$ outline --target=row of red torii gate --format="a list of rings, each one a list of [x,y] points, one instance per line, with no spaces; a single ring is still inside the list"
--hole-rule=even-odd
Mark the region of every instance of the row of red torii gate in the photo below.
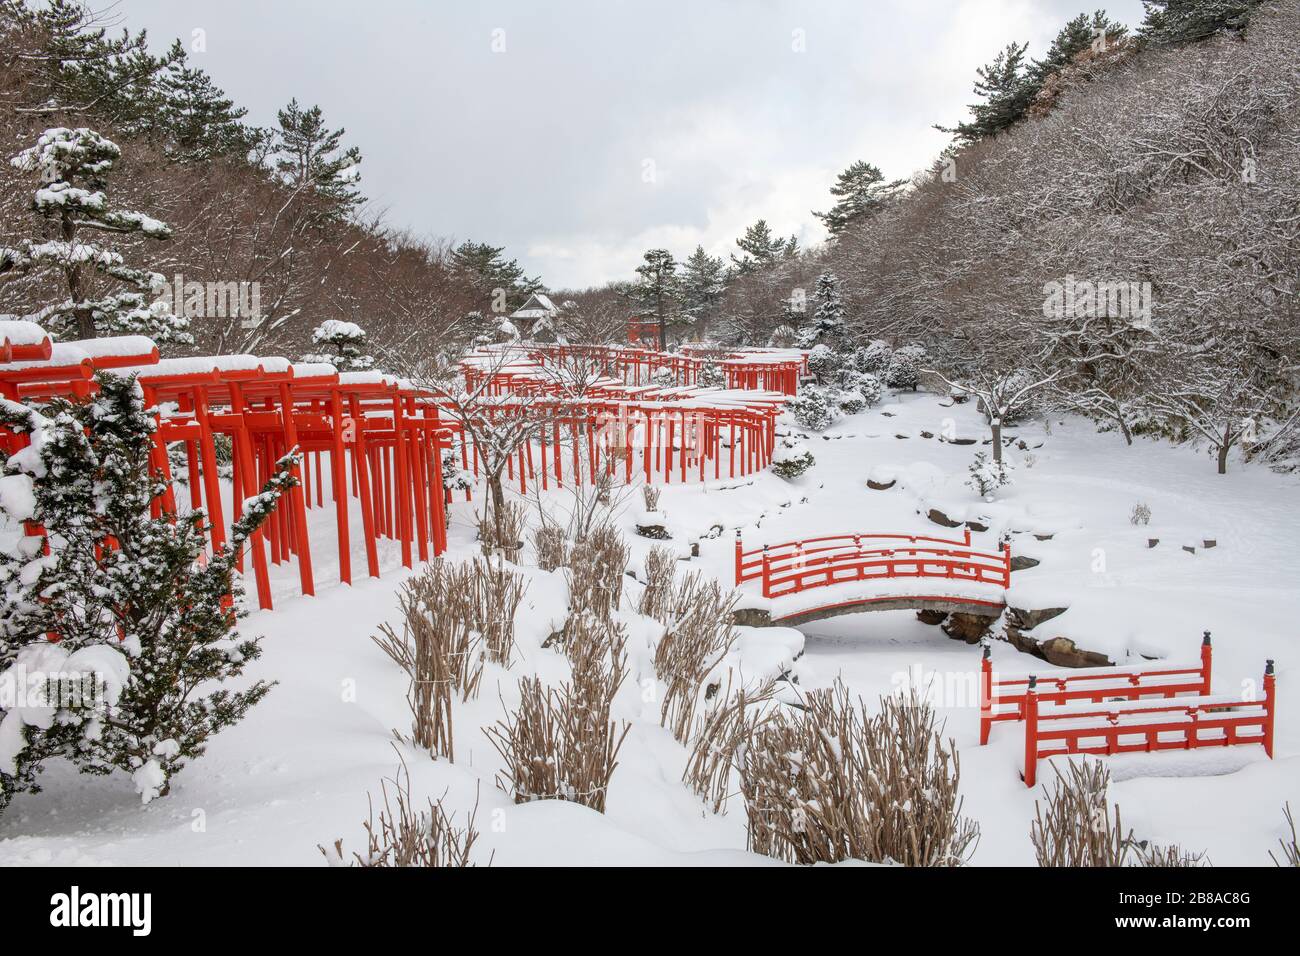
[[[295,486],[239,558],[250,566],[259,608],[272,608],[271,567],[296,565],[300,593],[315,593],[314,555],[336,554],[340,582],[352,582],[352,536],[362,537],[367,574],[380,576],[380,542],[391,542],[405,567],[443,552],[447,545],[448,468],[479,477],[487,458],[474,439],[495,421],[545,411],[545,425],[532,431],[508,461],[508,478],[527,494],[531,482],[543,489],[593,481],[602,474],[626,482],[667,482],[741,477],[768,466],[791,364],[797,382],[804,356],[789,353],[724,355],[736,388],[706,388],[696,384],[704,361],[631,349],[604,349],[601,374],[575,384],[563,367],[574,358],[560,345],[478,353],[461,364],[468,394],[377,371],[341,372],[330,365],[243,354],[162,359],[152,339],[130,336],[57,343],[35,323],[3,320],[0,324],[0,397],[28,403],[85,398],[97,391],[96,373],[134,375],[159,424],[153,466],[175,484],[153,504],[154,516],[204,508],[214,549],[224,545],[234,513],[270,476],[277,461],[295,447],[302,453]],[[0,443],[11,453],[24,444],[27,436],[0,429]]]

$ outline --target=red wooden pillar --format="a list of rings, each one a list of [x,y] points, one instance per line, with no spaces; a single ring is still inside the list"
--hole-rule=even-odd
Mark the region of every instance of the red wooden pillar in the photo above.
[[[302,593],[306,595],[314,595],[314,580],[306,516],[305,479],[300,466],[294,463],[291,470],[298,480],[290,491],[292,513]],[[279,390],[284,438],[289,451],[298,450],[300,455],[291,389],[287,383],[280,383]]]
[[[1200,694],[1208,696],[1211,692],[1212,653],[1211,634],[1208,630],[1203,633],[1203,640],[1200,651],[1201,657],[1201,683]]]
[[[1264,747],[1268,758],[1273,758],[1274,731],[1276,703],[1275,674],[1274,660],[1268,659],[1266,663],[1266,668],[1263,680],[1265,698],[1264,705],[1266,714],[1264,725]]]
[[[412,568],[412,548],[411,491],[413,486],[410,478],[407,442],[407,431],[404,420],[401,396],[395,390],[392,402],[394,441],[394,463],[395,477],[394,492],[396,511],[396,518],[401,545],[403,567]]]
[[[331,478],[336,508],[337,536],[340,571],[340,581],[351,585],[350,549],[350,537],[346,485],[348,472],[343,427],[343,410],[340,390],[336,387],[330,389],[330,410],[332,422],[331,451]],[[320,503],[320,463],[318,458],[316,471],[318,486],[318,503]]]
[[[991,650],[988,644],[984,644],[982,653],[979,698],[980,720],[980,746],[988,743],[992,720],[992,679]]]
[[[257,495],[260,490],[256,484],[256,467],[253,454],[252,439],[245,420],[246,407],[240,387],[232,382],[228,384],[231,396],[231,410],[236,422],[233,438],[234,454],[240,465],[239,473],[241,480],[235,484],[236,512],[241,518],[243,513],[242,501]],[[260,609],[272,609],[267,558],[263,545],[264,538],[262,530],[258,529],[250,535],[247,544],[251,552]]]
[[[215,451],[215,445],[208,410],[206,391],[199,385],[194,392],[194,410],[200,433],[199,445],[202,462],[202,476],[210,535],[214,552],[223,548],[226,542],[220,481]]]
[[[374,503],[369,475],[370,471],[369,450],[366,443],[364,418],[356,395],[350,395],[349,400],[349,409],[352,418],[353,448],[352,458],[355,466],[358,486],[358,497],[360,501],[369,575],[376,578],[380,577],[377,555]]]
[[[1036,782],[1036,767],[1038,756],[1037,726],[1038,704],[1035,675],[1030,675],[1025,698],[1025,736],[1024,781],[1027,787],[1033,788]]]

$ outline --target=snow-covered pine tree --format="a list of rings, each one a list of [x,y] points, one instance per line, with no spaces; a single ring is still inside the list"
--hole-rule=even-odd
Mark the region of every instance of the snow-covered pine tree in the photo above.
[[[721,259],[707,254],[702,246],[698,246],[683,264],[680,283],[682,300],[681,311],[682,318],[691,324],[701,337],[707,331],[708,323],[714,316],[725,290],[724,275],[724,265]]]
[[[959,142],[970,143],[994,135],[1011,126],[1023,117],[1038,90],[1025,61],[1027,45],[1013,42],[1005,47],[992,62],[978,69],[974,91],[983,101],[970,105],[971,121],[958,123],[955,128],[935,127],[942,131],[954,133]]]
[[[904,178],[887,183],[879,167],[860,159],[838,175],[836,184],[830,188],[830,193],[837,199],[832,208],[826,213],[813,212],[825,225],[832,235],[838,235],[853,221],[876,212],[885,206],[907,182]]]
[[[798,251],[796,239],[792,236],[788,241],[774,235],[766,220],[761,219],[745,229],[744,234],[735,241],[742,254],[738,257],[733,253],[731,257],[733,274],[742,276],[758,271],[785,259],[792,258]]]
[[[907,388],[915,391],[919,385],[922,367],[926,354],[924,347],[917,345],[902,346],[893,352],[890,358],[885,377],[886,382],[889,387],[898,389]]]
[[[1252,14],[1262,0],[1143,0],[1145,19],[1139,30],[1139,36],[1143,41],[1156,45],[1176,45],[1204,40],[1219,33],[1237,33],[1245,30]]]
[[[259,495],[245,501],[226,548],[205,559],[206,516],[201,510],[178,516],[151,517],[151,506],[168,488],[151,461],[156,423],[133,379],[101,374],[99,394],[86,402],[57,401],[40,410],[6,400],[0,403],[0,424],[30,437],[30,445],[5,458],[0,510],[9,521],[30,531],[14,548],[0,551],[0,685],[43,672],[58,695],[50,706],[19,701],[0,714],[0,809],[19,791],[37,789],[41,763],[62,756],[87,773],[106,774],[117,768],[131,774],[145,801],[167,793],[172,778],[191,760],[200,757],[211,735],[236,722],[271,689],[263,680],[236,692],[219,686],[260,655],[258,639],[241,640],[235,629],[241,587],[235,577],[236,555],[294,481],[287,456]],[[68,694],[68,688],[87,689],[75,676],[93,672],[96,694]]]
[[[374,357],[363,352],[367,337],[365,330],[355,323],[330,319],[323,322],[313,330],[312,343],[319,348],[327,348],[331,350],[306,354],[302,357],[304,362],[316,362],[334,365],[339,371],[364,371],[372,368],[375,362]]]
[[[166,240],[173,234],[167,225],[143,213],[111,208],[106,193],[106,178],[122,154],[118,146],[91,129],[47,129],[33,146],[13,157],[10,164],[20,170],[39,174],[41,184],[34,194],[32,207],[45,236],[22,239],[8,254],[10,268],[22,271],[49,271],[60,275],[68,288],[68,298],[26,317],[61,335],[85,339],[101,335],[143,334],[159,342],[192,343],[187,319],[172,314],[170,304],[159,297],[166,281],[161,274],[127,266],[119,252],[85,237],[89,234],[112,234]],[[127,292],[98,288],[97,278],[127,285]]]
[[[643,318],[655,320],[657,327],[657,344],[660,351],[667,351],[667,327],[675,321],[681,301],[681,287],[677,261],[667,249],[651,249],[644,254],[643,263],[637,267],[638,281],[629,288],[628,294],[637,307],[637,315]]]
[[[711,388],[725,388],[727,383],[726,375],[722,368],[714,362],[708,361],[703,364],[698,375],[697,384],[702,387]]]
[[[804,348],[811,348],[816,344],[823,344],[833,348],[842,342],[844,334],[844,311],[839,289],[839,278],[832,273],[822,273],[817,280],[812,299],[814,313],[812,321],[800,329],[800,345]]]

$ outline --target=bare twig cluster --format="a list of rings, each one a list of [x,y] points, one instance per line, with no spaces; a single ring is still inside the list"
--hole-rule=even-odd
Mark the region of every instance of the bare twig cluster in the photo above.
[[[478,633],[488,660],[506,667],[510,667],[515,641],[515,615],[527,588],[527,583],[522,575],[506,567],[503,562],[493,566],[490,559],[484,558],[468,562],[459,569],[460,585],[469,596],[471,606],[471,624]]]
[[[382,804],[376,821],[374,802],[371,796],[369,817],[363,824],[367,837],[367,849],[365,855],[353,851],[351,860],[345,859],[342,838],[336,840],[330,848],[318,847],[331,866],[346,866],[384,868],[407,867],[471,867],[471,851],[479,835],[474,825],[477,808],[477,800],[463,827],[456,826],[440,801],[428,800],[427,810],[417,810],[411,799],[409,774],[404,764],[398,776],[381,782]]]
[[[543,685],[535,676],[519,680],[520,704],[507,718],[485,731],[506,763],[505,775],[497,782],[518,803],[547,799],[569,800],[604,813],[609,782],[617,765],[617,756],[631,724],[624,721],[621,726],[610,718],[613,700],[627,673],[624,629],[589,614],[571,617],[566,629],[565,648],[572,663],[572,678],[557,689]]]
[[[517,562],[525,528],[527,511],[525,504],[512,500],[504,500],[499,503],[493,504],[487,512],[478,516],[478,532],[484,556],[499,553],[509,561]]]
[[[575,541],[570,550],[568,566],[569,603],[571,616],[592,614],[606,621],[621,604],[624,577],[630,555],[629,547],[620,532],[608,523],[595,526],[584,538]]]
[[[1289,803],[1284,806],[1284,816],[1290,832],[1289,841],[1285,839],[1279,839],[1279,845],[1283,856],[1281,862],[1270,850],[1270,856],[1277,866],[1300,867],[1300,850],[1297,846],[1297,835],[1296,824]]]
[[[683,577],[674,593],[667,628],[656,649],[654,664],[657,675],[666,685],[661,711],[661,721],[683,745],[689,743],[695,723],[696,711],[702,701],[715,698],[720,688],[720,680],[706,686],[708,678],[736,641],[738,635],[732,625],[732,613],[737,597],[733,592],[725,592],[714,580],[704,581],[697,572]]]
[[[532,538],[537,564],[542,570],[551,571],[568,564],[568,544],[564,530],[556,524],[543,523],[536,528]]]
[[[677,558],[668,548],[655,547],[648,553],[645,563],[645,589],[642,593],[638,607],[639,612],[667,624],[670,618],[675,598],[674,586]]]
[[[1039,867],[1192,867],[1208,865],[1209,861],[1203,852],[1198,854],[1187,852],[1176,845],[1160,846],[1136,840],[1131,830],[1124,833],[1119,805],[1111,805],[1108,798],[1109,770],[1099,761],[1071,762],[1064,774],[1055,766],[1056,779],[1052,792],[1046,796],[1046,808],[1035,802],[1035,819],[1031,825],[1030,834]]]
[[[944,742],[932,708],[916,694],[881,698],[879,714],[871,715],[860,698],[854,704],[842,682],[808,695],[804,708],[784,710],[755,726],[739,770],[748,819],[751,850],[797,863],[834,862],[853,859],[918,866],[956,866],[966,862],[978,839],[978,825],[961,815],[959,758],[951,741]]]
[[[717,696],[715,704],[700,719],[683,779],[711,808],[714,813],[724,813],[727,799],[731,794],[731,771],[738,767],[747,743],[772,713],[776,682],[769,680],[753,691],[742,688],[734,694],[729,689]]]
[[[650,484],[641,485],[644,507],[647,512],[652,512],[657,511],[662,489]]]

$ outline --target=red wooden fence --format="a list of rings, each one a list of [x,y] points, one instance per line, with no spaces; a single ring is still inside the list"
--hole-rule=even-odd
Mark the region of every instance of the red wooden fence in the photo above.
[[[1113,699],[1132,700],[1155,697],[1172,698],[1181,694],[1210,695],[1212,649],[1209,631],[1204,633],[1199,664],[1156,663],[1131,667],[1106,667],[1054,673],[1037,679],[1036,692],[1039,708],[1045,703],[1057,705],[1086,701],[1097,703]],[[994,722],[1024,720],[1028,688],[1033,677],[1026,675],[1000,676],[993,673],[989,646],[985,642],[981,664],[980,687],[980,745],[987,743]]]
[[[1269,757],[1273,756],[1274,724],[1276,701],[1274,663],[1268,660],[1263,679],[1264,699],[1257,702],[1229,696],[1202,696],[1157,700],[1132,700],[1106,703],[1062,704],[1040,712],[1035,678],[1031,676],[1026,689],[1024,712],[1025,721],[1024,780],[1028,787],[1035,786],[1038,759],[1065,754],[1112,754],[1220,747],[1260,743]]]

